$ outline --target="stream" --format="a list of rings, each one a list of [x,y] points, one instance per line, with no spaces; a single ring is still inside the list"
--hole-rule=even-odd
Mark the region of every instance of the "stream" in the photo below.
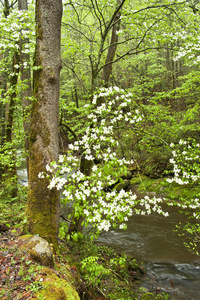
[[[123,251],[134,256],[138,260],[144,263],[147,273],[145,277],[141,282],[141,286],[146,288],[150,291],[160,291],[169,293],[171,299],[184,300],[200,300],[200,257],[191,253],[185,248],[183,238],[179,237],[177,232],[172,231],[174,230],[177,223],[180,221],[184,223],[184,215],[180,215],[175,207],[167,207],[169,213],[169,217],[163,217],[162,215],[154,214],[143,216],[136,215],[131,217],[128,223],[128,229],[125,231],[115,230],[102,234],[98,240],[106,245],[111,246],[118,251]]]
[[[134,256],[138,261],[143,262],[147,273],[141,281],[141,287],[144,287],[150,291],[160,291],[169,293],[170,299],[181,300],[200,300],[200,257],[189,252],[184,245],[184,238],[179,237],[178,233],[173,231],[177,223],[180,222],[185,223],[185,217],[182,213],[180,216],[176,207],[166,207],[166,209],[169,213],[169,217],[163,217],[162,215],[154,214],[143,216],[135,215],[130,218],[128,224],[128,228],[126,231],[120,230],[112,230],[106,233],[101,234],[98,241],[112,247],[118,251],[123,251]],[[25,169],[20,169],[18,173],[20,183],[27,186],[27,175]]]

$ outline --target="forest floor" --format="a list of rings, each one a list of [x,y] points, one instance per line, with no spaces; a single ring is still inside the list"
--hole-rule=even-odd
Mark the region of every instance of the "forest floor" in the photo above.
[[[30,264],[32,263],[29,259],[28,254],[22,253],[19,249],[23,241],[16,238],[16,234],[12,234],[11,231],[1,232],[0,239],[0,266],[1,264],[0,273],[0,299],[4,300],[11,299],[13,300],[34,298],[33,292],[31,288],[33,284],[37,280],[34,273],[31,275],[30,268]]]
[[[77,288],[80,298],[85,300],[122,299],[130,300],[137,299],[164,299],[161,295],[157,295],[143,291],[139,291],[139,284],[140,280],[145,273],[142,267],[138,265],[134,259],[124,254],[116,254],[112,248],[108,248],[102,245],[86,245],[82,246],[73,247],[73,251],[64,245],[60,246],[60,253],[55,256],[55,260],[58,265],[68,266],[67,273],[70,270],[72,276],[76,282],[79,282]],[[38,264],[31,260],[29,254],[19,249],[24,242],[17,237],[21,234],[20,230],[13,232],[10,230],[0,232],[0,300],[12,300],[39,299],[36,293],[43,288],[42,283],[45,276],[43,269]],[[95,276],[92,272],[92,268],[89,276],[83,271],[81,275],[81,261],[90,256],[97,258],[97,266],[102,266],[102,270],[109,270],[108,276],[99,276],[102,274]],[[65,278],[64,271],[51,269],[52,272],[56,273],[59,278]],[[56,298],[48,298],[48,300]]]

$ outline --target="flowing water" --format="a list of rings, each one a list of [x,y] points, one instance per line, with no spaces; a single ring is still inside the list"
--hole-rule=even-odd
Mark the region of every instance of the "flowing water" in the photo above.
[[[118,251],[124,251],[132,255],[140,261],[144,262],[147,272],[146,277],[141,281],[141,286],[145,287],[150,291],[158,291],[169,292],[171,299],[200,300],[200,257],[191,253],[185,248],[183,238],[179,237],[178,233],[172,230],[176,229],[176,225],[180,220],[183,224],[185,221],[185,215],[180,215],[175,207],[166,207],[170,215],[168,218],[157,214],[153,214],[145,216],[140,216],[136,215],[131,217],[128,223],[128,228],[126,231],[116,230],[105,233],[100,236],[99,241],[113,247]]]
[[[118,251],[124,251],[127,253],[131,254],[140,261],[144,263],[147,272],[144,278],[141,282],[141,286],[146,288],[150,291],[158,291],[169,292],[171,299],[180,300],[200,300],[200,256],[192,254],[185,248],[183,238],[179,237],[178,233],[173,231],[176,227],[176,225],[180,220],[183,224],[185,221],[185,216],[178,213],[177,208],[173,207],[166,207],[166,209],[170,215],[169,217],[163,217],[162,215],[154,214],[146,216],[140,216],[136,215],[131,217],[128,223],[128,228],[126,231],[120,230],[116,230],[110,231],[101,235],[98,240],[103,243],[114,248]],[[21,184],[27,185],[27,175],[25,170],[21,169],[18,173]]]

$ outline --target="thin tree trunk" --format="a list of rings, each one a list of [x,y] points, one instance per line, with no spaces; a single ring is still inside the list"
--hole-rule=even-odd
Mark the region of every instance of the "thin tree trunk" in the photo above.
[[[107,88],[108,86],[109,80],[112,73],[112,68],[113,64],[112,63],[117,49],[117,45],[119,37],[118,32],[120,28],[120,19],[121,15],[120,10],[116,15],[113,21],[114,24],[112,28],[112,33],[111,37],[110,46],[108,50],[104,68],[103,69],[103,77],[102,75],[103,82],[103,86]],[[117,0],[117,4],[119,5],[121,1],[122,0]]]
[[[29,135],[30,131],[29,132],[30,126],[30,116],[31,102],[30,97],[32,96],[31,77],[31,72],[29,63],[30,61],[30,57],[29,53],[23,53],[24,47],[24,45],[28,45],[29,43],[29,39],[25,38],[26,39],[22,38],[20,42],[20,49],[21,77],[21,81],[25,83],[27,88],[22,90],[22,97],[23,117],[23,123],[25,135],[25,150],[27,153],[26,158],[27,174],[29,173],[28,170],[29,163],[28,162],[29,139]],[[27,0],[18,0],[18,9],[21,10],[28,10],[28,5]],[[24,63],[28,65],[25,67]]]
[[[78,232],[82,233],[83,229],[83,227],[82,223],[84,219],[84,217],[82,216],[78,218],[76,218],[73,214],[72,218],[68,231],[68,233],[70,236],[74,233]],[[84,154],[81,158],[80,166],[80,170],[84,175],[89,176],[91,175],[91,172],[93,164],[91,160],[90,161],[86,159],[85,158]]]
[[[11,147],[10,150],[11,154],[12,152],[12,157],[10,157],[10,160],[14,163],[5,165],[2,171],[3,171],[4,175],[4,179],[3,180],[8,183],[9,190],[9,194],[11,198],[15,198],[17,195],[17,171],[15,162],[16,160],[15,153],[13,153],[13,149],[11,143],[12,143],[12,139],[13,121],[17,94],[16,91],[16,86],[18,81],[19,71],[19,55],[17,51],[16,51],[13,56],[12,63],[12,74],[10,77],[10,86],[9,103],[5,109],[5,142],[8,146],[6,150],[9,151],[9,147]],[[4,14],[6,18],[9,16],[10,10],[9,0],[4,0]],[[4,89],[6,89],[6,86],[4,86]]]

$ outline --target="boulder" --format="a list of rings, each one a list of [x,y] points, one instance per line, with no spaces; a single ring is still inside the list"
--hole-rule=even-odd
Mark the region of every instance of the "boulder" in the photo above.
[[[57,300],[80,300],[80,298],[77,292],[73,286],[71,284],[69,279],[67,280],[63,278],[59,278],[55,272],[51,269],[46,269],[44,268],[42,273],[47,275],[42,277],[43,279],[42,289],[37,292],[35,296],[36,296],[36,299]]]
[[[6,225],[7,224],[0,223],[0,232],[3,232],[11,230],[9,229],[11,228]]]
[[[119,192],[120,190],[125,189],[129,186],[130,182],[130,181],[125,179],[123,182],[120,182],[113,187],[113,190],[115,190]]]
[[[44,239],[38,236],[26,235],[21,237],[19,237],[25,241],[25,242],[23,246],[23,249],[26,249],[33,260],[44,266],[52,268],[54,267],[53,250],[50,244]]]
[[[131,178],[130,183],[131,187],[133,185],[137,185],[144,181],[145,180],[149,178],[145,175],[139,174],[141,175],[134,176],[136,177]]]
[[[131,171],[127,171],[127,173],[125,174],[120,175],[119,177],[123,179],[127,179],[127,180],[131,178],[132,176],[132,175]]]

